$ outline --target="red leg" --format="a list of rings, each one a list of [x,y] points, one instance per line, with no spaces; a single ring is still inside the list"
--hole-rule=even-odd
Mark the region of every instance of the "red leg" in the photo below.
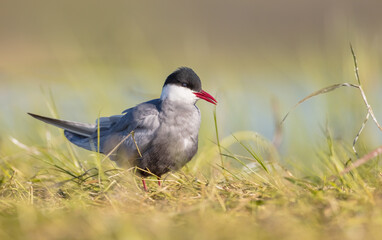
[[[158,185],[160,188],[161,184],[161,180],[160,177],[156,178],[158,179]]]
[[[142,182],[144,190],[147,191],[148,191],[148,189],[144,178],[142,178]]]

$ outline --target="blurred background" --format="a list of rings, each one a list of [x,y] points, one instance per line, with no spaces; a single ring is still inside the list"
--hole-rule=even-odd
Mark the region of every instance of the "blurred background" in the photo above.
[[[285,114],[297,101],[314,91],[331,84],[345,82],[355,83],[353,61],[348,42],[353,44],[358,60],[361,78],[366,93],[377,117],[382,121],[381,96],[382,16],[382,1],[331,0],[313,1],[301,0],[279,1],[252,0],[234,1],[203,0],[185,1],[98,1],[94,0],[74,1],[36,1],[0,0],[0,150],[15,152],[9,140],[11,136],[28,145],[44,144],[44,128],[58,135],[58,131],[27,116],[26,111],[51,116],[53,99],[60,117],[65,119],[92,123],[99,115],[104,116],[116,114],[143,101],[159,97],[166,76],[180,66],[192,67],[202,79],[203,88],[218,99],[217,113],[220,136],[224,137],[241,130],[256,131],[272,141],[276,120],[272,108],[272,100],[278,104],[280,117]],[[289,158],[301,157],[307,161],[316,148],[325,144],[324,126],[329,126],[334,137],[350,148],[354,137],[358,131],[366,114],[366,110],[359,92],[354,89],[343,88],[329,94],[320,96],[303,104],[293,111],[283,125],[284,131],[282,153]],[[204,102],[198,102],[203,118],[200,137],[201,145],[215,140],[213,116],[213,106]],[[369,122],[357,148],[369,150],[381,144],[382,136],[373,123]]]

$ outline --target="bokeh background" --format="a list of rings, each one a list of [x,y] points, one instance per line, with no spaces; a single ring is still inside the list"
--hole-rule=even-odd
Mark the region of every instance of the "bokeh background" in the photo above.
[[[120,113],[125,109],[143,101],[158,97],[166,76],[180,66],[192,67],[202,79],[204,89],[218,98],[217,114],[220,136],[224,137],[241,130],[256,131],[272,141],[276,119],[272,107],[272,100],[278,104],[278,114],[283,115],[299,100],[313,91],[331,84],[343,82],[355,83],[353,62],[348,43],[353,43],[359,62],[361,80],[377,118],[382,119],[381,101],[382,7],[382,1],[328,1],[291,0],[287,1],[200,1],[173,1],[169,0],[155,1],[13,1],[0,0],[0,145],[5,152],[21,151],[8,140],[11,136],[28,145],[38,144],[45,145],[41,129],[48,129],[58,136],[59,132],[27,116],[26,111],[51,116],[50,107],[53,99],[60,117],[69,120],[92,122],[100,115],[105,116]],[[366,114],[366,109],[358,92],[354,89],[343,88],[305,103],[293,111],[283,126],[282,154],[287,158],[311,159],[316,148],[325,144],[323,129],[329,126],[334,137],[350,148],[353,140]],[[215,139],[212,105],[200,101],[203,118],[200,139],[200,146]],[[370,121],[356,148],[369,150],[381,143],[381,135]]]
[[[382,217],[382,180],[380,157],[341,177],[339,172],[356,157],[351,148],[353,140],[364,120],[367,110],[357,89],[343,88],[313,98],[294,109],[282,126],[282,143],[278,152],[270,142],[274,138],[276,123],[301,99],[316,90],[337,83],[347,82],[356,84],[352,54],[349,45],[351,41],[356,53],[363,87],[377,118],[382,121],[382,70],[382,1],[378,0],[250,0],[230,1],[224,0],[194,1],[164,0],[158,1],[44,0],[0,0],[0,239],[220,239],[330,239],[381,239]],[[100,116],[114,115],[141,102],[159,97],[165,78],[181,65],[193,68],[203,81],[203,89],[215,96],[219,102],[216,108],[219,136],[227,156],[220,158],[216,140],[213,112],[215,107],[203,100],[198,103],[202,116],[198,155],[177,174],[168,174],[162,188],[158,187],[154,178],[148,179],[149,192],[143,191],[139,178],[119,169],[99,155],[69,145],[60,130],[29,117],[28,112],[82,122],[92,122]],[[356,146],[360,156],[382,144],[382,134],[370,120]],[[233,138],[232,134],[243,140],[243,147]],[[262,169],[259,162],[264,162],[267,168]]]

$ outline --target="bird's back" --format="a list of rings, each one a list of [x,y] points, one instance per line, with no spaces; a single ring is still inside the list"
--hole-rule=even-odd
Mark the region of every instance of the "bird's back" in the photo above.
[[[159,126],[158,119],[160,104],[160,99],[156,99],[142,103],[132,108],[125,110],[123,115],[116,115],[109,117],[102,117],[93,125],[94,129],[91,135],[87,136],[80,135],[69,130],[65,130],[65,135],[68,140],[80,147],[93,151],[98,151],[98,137],[100,137],[99,144],[99,153],[109,154],[112,151],[111,158],[114,161],[119,149],[123,147],[128,155],[127,157],[135,156],[138,152],[136,146],[143,151],[150,142],[153,134]],[[121,147],[116,148],[119,144]]]

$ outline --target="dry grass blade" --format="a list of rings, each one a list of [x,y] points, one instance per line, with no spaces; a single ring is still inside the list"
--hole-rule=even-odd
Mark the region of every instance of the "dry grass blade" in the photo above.
[[[100,157],[100,132],[101,134],[100,129],[100,114],[99,112],[97,123],[97,152],[98,152],[97,156],[97,160],[98,176],[98,183],[100,188],[102,188],[102,180],[103,176],[102,167],[102,163]]]
[[[370,105],[369,104],[365,94],[361,85],[359,74],[359,70],[356,56],[353,48],[351,43],[350,42],[350,46],[351,52],[353,57],[354,65],[355,76],[358,83],[359,84],[358,89],[359,89],[363,100],[365,104],[368,111],[368,112],[362,125],[353,142],[353,151],[354,151],[356,155],[358,155],[356,149],[355,150],[355,145],[357,141],[359,136],[363,130],[366,123],[371,115],[372,118],[375,123],[380,130],[382,131],[382,128],[378,122]]]
[[[315,96],[329,92],[334,90],[340,87],[353,87],[359,89],[360,93],[368,111],[364,121],[363,122],[361,127],[353,141],[353,145],[352,148],[355,154],[358,156],[358,154],[355,148],[355,144],[357,143],[358,139],[364,128],[370,116],[371,116],[374,122],[381,131],[382,131],[382,126],[379,124],[369,103],[361,85],[357,60],[354,50],[350,42],[350,47],[354,63],[354,67],[355,75],[357,81],[359,85],[352,84],[350,83],[344,83],[336,84],[326,87],[314,92],[301,100],[294,106],[291,109],[285,116],[282,120],[281,125],[285,120],[291,111],[295,109],[298,105],[311,98]]]
[[[20,148],[35,155],[41,155],[41,153],[34,147],[30,147],[21,142],[15,138],[14,138],[10,136],[9,138],[11,142]]]
[[[358,139],[366,124],[366,123],[368,120],[370,116],[370,112],[368,112],[366,116],[364,121],[363,122],[361,127],[353,141],[353,145],[352,148],[354,152],[357,156],[358,158],[358,154],[355,148],[355,145],[358,140]]]
[[[221,165],[223,168],[224,170],[224,163],[222,155],[220,141],[219,137],[219,133],[217,123],[216,107],[216,105],[213,113],[214,119],[215,130],[217,143],[217,144],[219,152],[220,159],[221,161]]]
[[[343,170],[340,174],[341,175],[343,175],[360,166],[364,164],[370,160],[382,154],[382,146],[381,146],[376,149],[365,155],[361,158],[357,160],[352,164],[348,167]]]
[[[140,150],[135,140],[134,134],[136,133],[133,131],[132,130],[131,134],[133,141],[136,147],[140,157],[142,158],[142,155]]]
[[[356,78],[359,85],[361,85],[361,82],[360,81],[358,68],[357,59],[352,45],[350,42],[350,47],[353,58],[354,64],[354,69]]]
[[[359,86],[349,83],[342,83],[338,84],[335,84],[321,89],[312,93],[301,100],[289,110],[282,120],[281,123],[282,124],[288,116],[290,112],[296,108],[299,105],[309,99],[313,97],[318,95],[327,93],[332,91],[338,88],[343,87],[350,87],[359,88]]]
[[[110,155],[114,153],[118,148],[129,136],[133,134],[133,131],[131,131],[128,135],[121,140],[109,153],[103,158],[101,162],[105,162],[103,161],[106,160],[109,156],[110,158]]]
[[[360,86],[359,85],[359,89],[361,93],[361,95],[367,108],[367,109],[373,120],[379,129],[382,131],[382,127],[381,126],[378,122],[371,107],[368,102],[365,94],[362,87]]]

